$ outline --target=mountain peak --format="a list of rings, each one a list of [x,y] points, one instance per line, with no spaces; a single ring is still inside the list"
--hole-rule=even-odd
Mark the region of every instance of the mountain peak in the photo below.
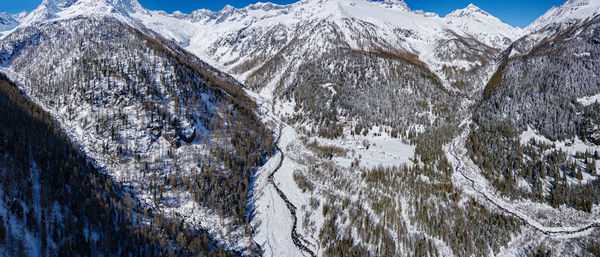
[[[222,12],[230,12],[234,10],[236,10],[236,8],[231,5],[227,4],[221,11]]]
[[[508,44],[522,36],[522,30],[511,26],[503,22],[496,17],[486,12],[473,4],[469,4],[466,8],[460,9],[454,11],[443,18],[446,23],[468,35],[473,37],[489,46],[499,49],[505,48]]]
[[[379,2],[384,5],[385,5],[390,8],[397,8],[402,9],[408,11],[410,11],[410,9],[406,3],[405,4],[404,0],[384,0],[382,1],[376,1],[374,2]]]
[[[483,13],[487,14],[488,13],[484,11],[480,8],[472,3],[471,3],[464,9],[468,10],[472,10],[471,11]]]
[[[56,19],[65,19],[85,15],[115,15],[115,17],[128,17],[130,13],[147,13],[148,11],[141,6],[137,0],[44,0],[37,8],[22,19],[22,24],[19,26],[27,26],[36,23]]]
[[[481,15],[486,16],[493,17],[493,16],[471,3],[466,7],[465,8],[456,10],[446,16],[447,17],[461,17],[477,15]]]
[[[585,20],[596,15],[600,14],[600,0],[568,0],[559,7],[553,7],[550,9],[543,15],[537,19],[527,27],[527,31],[533,32],[541,30],[549,26],[559,26],[560,24],[571,23],[571,22]]]
[[[10,14],[5,12],[0,12],[0,31],[4,31],[9,30],[17,26],[18,24],[18,22],[15,15]]]

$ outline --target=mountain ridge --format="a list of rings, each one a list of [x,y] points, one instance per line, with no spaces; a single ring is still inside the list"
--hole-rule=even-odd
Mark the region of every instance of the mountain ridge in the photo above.
[[[560,220],[558,227],[574,226],[595,216],[594,199],[557,198],[548,178],[562,173],[565,181],[573,179],[578,162],[588,164],[584,171],[592,170],[589,160],[568,162],[551,170],[536,162],[530,145],[518,151],[533,158],[503,163],[526,140],[513,139],[541,112],[544,116],[533,126],[549,139],[568,137],[574,130],[540,123],[569,112],[583,96],[594,100],[596,67],[598,37],[585,25],[595,0],[572,0],[547,13],[565,13],[552,19],[540,18],[534,32],[509,25],[472,4],[444,16],[411,9],[403,1],[333,0],[305,0],[287,5],[259,3],[240,8],[229,5],[218,11],[202,9],[188,13],[145,10],[136,0],[46,0],[15,30],[0,38],[0,69],[17,74],[24,92],[51,113],[74,140],[115,179],[135,191],[140,199],[184,220],[190,226],[206,229],[227,248],[250,254],[301,256],[303,248],[318,255],[338,256],[352,247],[361,256],[376,252],[391,257],[401,253],[436,256],[505,255],[528,255],[544,237],[518,241],[532,230],[527,224],[553,224],[553,214],[542,217],[538,213],[558,213],[560,217],[579,215]],[[587,119],[575,130],[582,135],[600,141],[596,125],[592,107],[585,107]],[[532,196],[536,206],[519,198],[487,202],[507,191],[503,181],[524,190],[520,196]],[[588,242],[565,249],[574,239],[553,238],[561,253],[575,253]],[[571,90],[566,81],[586,88],[562,100],[559,93],[543,94],[550,89]],[[555,98],[560,108],[548,112],[538,111],[548,103],[529,100]],[[506,165],[507,169],[492,173],[491,160]],[[551,190],[553,200],[546,206],[544,192]],[[514,132],[508,121],[522,119]],[[529,65],[545,68],[542,72],[528,69]],[[520,102],[534,102],[534,109]],[[501,145],[508,140],[516,146]],[[570,189],[565,182],[559,190]],[[515,182],[514,172],[522,176]],[[511,115],[503,115],[511,107]]]

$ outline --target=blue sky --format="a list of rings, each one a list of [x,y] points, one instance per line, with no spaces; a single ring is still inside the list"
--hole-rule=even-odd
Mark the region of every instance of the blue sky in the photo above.
[[[501,1],[497,0],[405,0],[411,9],[418,10],[423,10],[437,13],[442,17],[453,10],[466,7],[469,3],[473,3],[489,13],[514,26],[524,27],[530,23],[553,6],[559,6],[566,0],[505,0]],[[257,2],[257,0],[212,0],[208,1],[204,0],[138,0],[142,5],[149,9],[171,12],[178,10],[188,13],[194,10],[202,8],[206,8],[214,10],[221,10],[227,3],[236,7],[243,7],[249,4]],[[42,0],[0,0],[0,11],[6,11],[12,13],[16,13],[25,10],[30,11],[40,4]],[[287,4],[295,2],[297,0],[271,0],[271,2],[282,4]]]

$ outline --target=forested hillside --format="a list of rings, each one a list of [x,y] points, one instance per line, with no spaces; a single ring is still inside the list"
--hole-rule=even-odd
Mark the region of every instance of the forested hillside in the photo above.
[[[462,98],[476,99],[496,67],[495,56],[522,33],[520,29],[510,26],[475,6],[471,5],[442,18],[433,13],[412,10],[402,1],[336,0],[309,0],[286,5],[259,3],[238,9],[230,6],[220,11],[199,10],[189,14],[178,13],[170,14],[155,12],[148,13],[138,12],[130,14],[147,27],[180,44],[193,53],[236,77],[252,90],[274,101],[275,108],[290,116],[289,123],[304,127],[307,134],[330,138],[341,138],[344,126],[359,133],[367,133],[379,126],[386,126],[385,134],[398,136],[453,121],[453,110],[464,111],[460,105]]]
[[[540,17],[525,29],[513,27],[472,4],[445,15],[410,9],[403,0],[303,0],[287,5],[257,3],[239,9],[229,5],[220,11],[201,9],[190,14],[148,10],[136,0],[44,0],[34,11],[17,15],[0,13],[0,74],[0,121],[0,256],[386,256],[600,256],[600,165],[600,0],[569,0]]]
[[[475,126],[468,145],[473,159],[501,191],[514,197],[526,196],[541,201],[547,202],[556,207],[562,204],[590,212],[593,204],[598,204],[600,200],[600,185],[597,180],[597,168],[595,163],[600,158],[596,151],[583,149],[576,152],[568,152],[555,144],[534,139],[522,145],[520,134],[530,128],[538,132],[550,141],[568,141],[567,146],[578,140],[589,145],[598,145],[599,120],[598,103],[582,103],[580,99],[600,93],[600,37],[597,32],[600,28],[600,16],[573,26],[564,32],[543,41],[527,55],[507,59],[488,83],[485,94],[474,115]],[[524,179],[531,188],[521,188],[516,185]]]
[[[457,94],[444,88],[439,78],[414,56],[407,53],[367,52],[344,49],[336,49],[320,57],[305,61],[298,67],[298,74],[293,75],[285,73],[292,81],[277,88],[276,95],[280,95],[284,101],[295,101],[294,112],[289,122],[294,123],[315,125],[311,132],[322,137],[331,138],[340,137],[344,126],[348,126],[358,134],[365,133],[373,127],[382,125],[394,128],[387,133],[397,135],[421,127],[435,127],[454,122],[453,116],[448,115],[450,110],[459,108]],[[254,81],[255,77],[250,77],[250,85],[254,86],[269,83],[262,80]],[[280,63],[274,62],[265,69],[279,67]],[[331,44],[342,45],[342,41]],[[387,67],[383,71],[380,67]]]
[[[228,256],[236,255],[225,251],[212,241],[207,232],[188,227],[180,219],[164,217],[162,213],[143,204],[116,182],[96,168],[91,160],[80,150],[79,146],[71,141],[51,115],[25,97],[4,75],[0,73],[0,160],[0,256],[85,256],[96,255],[115,256],[119,255],[148,256]]]
[[[256,116],[256,104],[246,96],[241,85],[230,77],[219,72],[170,42],[148,31],[141,31],[112,18],[91,17],[74,19],[22,28],[0,41],[0,57],[3,63],[19,74],[26,92],[54,115],[65,129],[99,165],[119,182],[135,190],[145,202],[190,218],[188,212],[196,210],[209,213],[213,218],[204,225],[219,229],[219,219],[226,219],[226,231],[237,230],[238,236],[247,237],[250,230],[246,227],[248,218],[250,180],[254,172],[274,150],[272,135]]]

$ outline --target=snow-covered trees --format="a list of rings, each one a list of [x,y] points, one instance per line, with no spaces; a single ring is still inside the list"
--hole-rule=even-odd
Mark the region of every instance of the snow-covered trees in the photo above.
[[[257,106],[244,92],[242,86],[232,78],[216,70],[171,42],[148,31],[141,31],[114,19],[113,18],[79,18],[20,29],[0,42],[1,56],[12,69],[23,75],[23,84],[30,96],[54,114],[61,125],[101,167],[118,182],[136,189],[136,197],[161,207],[176,209],[185,203],[194,202],[193,207],[214,211],[214,219],[226,219],[233,224],[229,227],[245,231],[238,226],[248,224],[247,211],[250,179],[254,172],[273,151],[274,146],[272,134],[257,117]]]
[[[0,214],[0,251],[8,256],[27,255],[40,255],[59,256],[100,254],[105,255],[191,255],[222,256],[229,255],[210,240],[203,244],[192,245],[174,244],[174,242],[191,241],[195,238],[199,238],[207,233],[183,225],[182,221],[173,217],[165,218],[136,199],[131,199],[122,187],[100,172],[68,137],[51,115],[22,95],[16,87],[0,74],[0,128]]]
[[[343,126],[355,127],[355,133],[359,133],[364,129],[369,129],[377,125],[391,126],[395,132],[406,131],[416,126],[434,127],[451,121],[456,116],[448,110],[458,110],[458,98],[444,88],[438,77],[413,55],[387,52],[370,52],[342,49],[337,49],[315,59],[304,60],[297,74],[283,74],[291,77],[291,81],[280,85],[274,93],[285,100],[294,100],[296,113],[291,114],[290,123],[310,124],[315,127],[315,134],[327,138],[341,137]]]
[[[600,52],[593,39],[597,37],[596,31],[600,25],[598,17],[582,24],[577,24],[569,31],[549,39],[535,48],[528,55],[512,58],[507,58],[488,84],[483,99],[475,111],[474,120],[478,126],[474,126],[467,147],[473,160],[482,170],[487,179],[491,181],[499,191],[516,198],[527,197],[539,201],[545,201],[556,207],[562,204],[582,210],[591,211],[592,203],[600,203],[600,184],[596,175],[595,160],[590,152],[568,155],[559,147],[534,140],[522,146],[519,136],[525,130],[532,128],[551,141],[572,141],[578,139],[591,144],[597,143],[595,135],[600,119],[600,104],[584,105],[576,100],[581,97],[598,94],[600,86]],[[581,185],[568,180],[583,181],[586,173],[593,177]],[[525,190],[517,186],[521,180],[526,181],[530,188]],[[580,31],[575,35],[569,33],[573,31]]]

